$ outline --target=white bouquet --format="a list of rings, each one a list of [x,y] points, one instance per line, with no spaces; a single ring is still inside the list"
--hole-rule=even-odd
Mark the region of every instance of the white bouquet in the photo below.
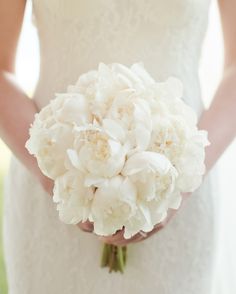
[[[57,203],[60,220],[68,224],[75,224],[88,220],[94,224],[94,234],[105,236],[111,235],[124,228],[124,238],[129,238],[141,231],[148,232],[152,230],[154,226],[164,220],[169,208],[177,209],[181,203],[181,193],[194,191],[200,184],[205,170],[204,161],[205,153],[204,148],[208,143],[206,131],[197,130],[197,118],[195,112],[181,99],[183,90],[182,83],[177,78],[171,77],[163,82],[156,82],[144,68],[142,63],[136,63],[129,68],[121,64],[115,63],[107,65],[100,63],[97,70],[93,70],[81,75],[75,85],[68,86],[66,93],[55,94],[55,98],[35,116],[35,120],[30,130],[30,138],[26,144],[26,148],[36,157],[40,168],[44,174],[55,181],[53,200]],[[118,248],[120,263],[117,268],[123,271],[124,248]],[[104,265],[109,264],[109,254],[106,250],[110,250],[107,246],[103,257]]]

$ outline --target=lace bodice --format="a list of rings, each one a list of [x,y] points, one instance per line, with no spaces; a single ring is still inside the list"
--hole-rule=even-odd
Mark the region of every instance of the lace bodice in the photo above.
[[[100,61],[107,63],[118,62],[128,65],[141,60],[149,72],[157,79],[163,79],[170,75],[178,76],[185,83],[185,100],[199,112],[201,111],[201,105],[197,73],[202,40],[206,29],[209,0],[121,0],[117,1],[113,0],[88,0],[84,1],[72,0],[33,0],[34,22],[38,30],[41,54],[41,75],[35,97],[41,107],[53,97],[54,92],[64,91],[67,85],[76,81],[80,74],[96,67]]]

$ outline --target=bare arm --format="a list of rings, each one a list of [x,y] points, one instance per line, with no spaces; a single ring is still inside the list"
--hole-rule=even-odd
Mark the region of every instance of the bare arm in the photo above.
[[[208,130],[209,138],[211,145],[206,148],[206,163],[207,169],[209,171],[230,144],[236,136],[236,0],[218,0],[220,11],[224,38],[225,54],[224,71],[222,80],[211,104],[208,110],[204,111],[200,119],[199,124],[200,128]]]
[[[25,8],[25,0],[0,0],[0,136],[5,142],[16,156],[38,179],[46,190],[51,191],[52,182],[42,174],[38,166],[35,158],[29,154],[25,147],[25,143],[29,135],[28,133],[29,127],[34,118],[34,115],[37,111],[36,106],[33,101],[29,98],[15,82],[15,58],[18,40],[20,34]]]
[[[25,143],[29,136],[29,128],[34,119],[34,115],[37,111],[37,108],[33,101],[22,91],[15,81],[15,59],[17,44],[22,24],[24,13],[26,0],[0,0],[0,136],[5,142],[16,156],[38,179],[46,191],[52,194],[53,182],[42,174],[34,157],[29,154],[25,147]],[[84,231],[89,232],[93,231],[93,226],[90,222],[80,223],[77,226]]]

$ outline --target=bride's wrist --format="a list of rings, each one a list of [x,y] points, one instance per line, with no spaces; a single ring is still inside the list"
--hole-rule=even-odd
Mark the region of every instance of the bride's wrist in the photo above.
[[[39,176],[39,180],[41,185],[46,192],[51,196],[53,195],[53,193],[54,181],[47,177],[42,174],[42,175]]]

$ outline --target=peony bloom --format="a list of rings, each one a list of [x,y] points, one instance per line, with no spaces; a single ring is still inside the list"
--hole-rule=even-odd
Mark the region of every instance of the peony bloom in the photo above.
[[[158,115],[153,118],[154,126],[150,143],[149,149],[155,152],[165,155],[176,169],[178,173],[178,179],[176,184],[182,192],[192,192],[200,185],[202,177],[205,171],[204,159],[205,157],[205,152],[204,148],[209,144],[205,131],[199,131],[196,126],[186,122],[186,120],[181,116],[166,115],[160,116]]]
[[[178,175],[177,171],[172,165],[168,158],[161,154],[154,152],[147,151],[143,152],[138,152],[128,158],[122,172],[123,176],[128,176],[131,181],[135,184],[137,191],[137,205],[138,209],[136,215],[128,221],[128,223],[124,226],[132,233],[128,234],[126,231],[125,237],[129,238],[132,235],[137,233],[140,229],[147,232],[152,230],[154,226],[165,218],[168,208],[178,208],[181,202],[181,197],[179,192],[175,191],[175,186]]]
[[[91,216],[90,220],[94,222],[94,232],[99,235],[103,235],[106,236],[114,234],[117,230],[121,230],[126,221],[134,215],[137,208],[136,205],[136,188],[134,184],[127,178],[120,176],[116,176],[111,179],[107,180],[100,184],[95,193],[94,199],[92,205],[91,212]]]
[[[55,99],[54,99],[35,116],[35,120],[30,130],[30,138],[26,143],[26,147],[32,155],[33,154],[37,158],[39,166],[44,174],[50,178],[55,179],[66,171],[65,163],[67,159],[66,149],[73,147],[74,137],[72,131],[75,125],[82,125],[91,121],[91,116],[88,111],[88,104],[83,96],[78,94],[74,95],[68,94],[57,94]]]
[[[99,177],[108,177],[110,178],[119,174],[125,162],[125,158],[127,151],[127,147],[121,143],[122,138],[124,135],[121,128],[121,134],[116,133],[111,130],[107,130],[105,126],[101,127],[96,124],[92,124],[81,127],[76,127],[74,130],[74,144],[73,149],[70,149],[67,151],[71,164],[80,171],[84,172],[86,174]]]
[[[152,128],[151,110],[149,105],[145,99],[141,98],[131,91],[126,90],[119,93],[114,99],[109,109],[106,114],[106,118],[114,120],[118,124],[122,126],[126,131],[127,129],[126,136],[127,141],[133,149],[133,153],[136,150],[146,150],[149,144],[151,136]]]
[[[66,171],[64,163],[66,158],[66,151],[73,143],[72,127],[66,124],[61,123],[57,123],[54,118],[50,118],[45,120],[46,121],[41,121],[40,116],[36,115],[35,120],[30,130],[30,139],[26,142],[26,147],[30,153],[34,155],[37,158],[38,164],[42,172],[51,179],[55,179]]]
[[[85,221],[89,218],[91,205],[94,197],[94,188],[90,187],[84,187],[84,177],[83,173],[77,171],[72,169],[72,170],[68,171],[63,175],[57,178],[55,181],[53,200],[57,203],[57,209],[59,212],[60,219],[67,224],[76,224],[81,221]]]

